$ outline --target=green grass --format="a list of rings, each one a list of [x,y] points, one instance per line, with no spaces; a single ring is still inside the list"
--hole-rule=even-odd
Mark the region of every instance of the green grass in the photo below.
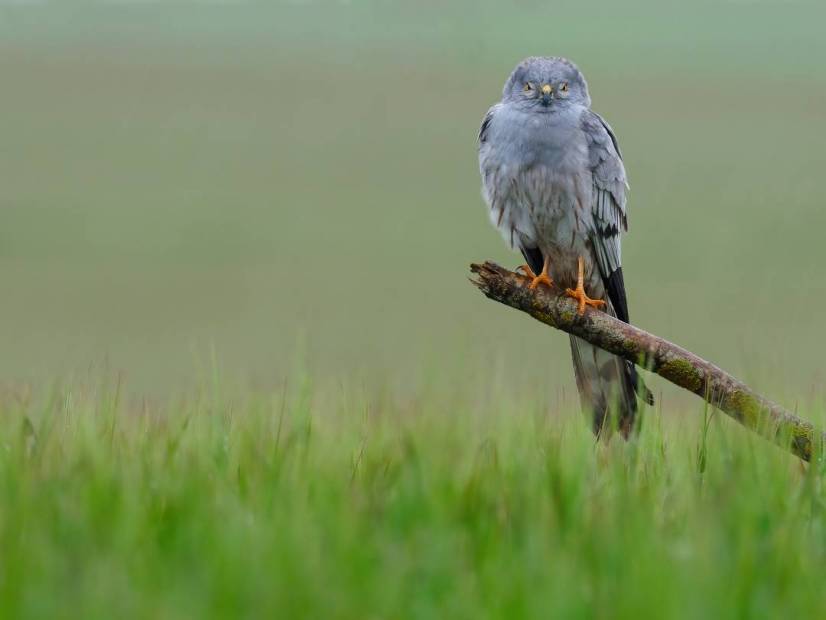
[[[649,411],[639,440],[595,445],[582,420],[559,410],[549,416],[543,403],[505,393],[443,401],[401,399],[390,391],[377,394],[343,388],[323,394],[306,379],[282,392],[218,399],[219,388],[168,406],[125,405],[112,385],[55,389],[49,396],[7,395],[0,413],[6,433],[0,454],[0,616],[9,617],[517,618],[522,617],[609,618],[734,618],[821,617],[826,611],[822,576],[826,567],[826,497],[822,468],[803,469],[794,459],[724,419],[712,418],[705,433],[699,410],[679,422]]]

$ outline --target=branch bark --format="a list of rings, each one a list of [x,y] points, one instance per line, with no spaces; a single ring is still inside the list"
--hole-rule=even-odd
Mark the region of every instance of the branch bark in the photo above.
[[[699,396],[749,429],[772,441],[806,461],[810,461],[814,455],[821,455],[826,444],[826,433],[755,392],[746,385],[721,369],[687,350],[599,311],[588,308],[583,316],[578,315],[576,302],[556,287],[541,287],[530,291],[525,277],[491,262],[470,265],[476,278],[470,280],[489,298],[527,313],[543,323],[581,338],[594,345],[624,358]]]

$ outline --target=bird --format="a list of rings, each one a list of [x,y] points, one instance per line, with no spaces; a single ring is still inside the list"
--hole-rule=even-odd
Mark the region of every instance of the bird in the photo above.
[[[621,257],[621,236],[628,228],[627,199],[628,183],[619,143],[610,125],[593,110],[586,78],[576,65],[564,57],[528,57],[517,64],[504,84],[502,98],[485,113],[478,136],[478,154],[483,198],[488,207],[490,219],[511,249],[521,252],[527,264],[519,267],[532,289],[555,285],[565,289],[565,293],[577,301],[580,316],[587,307],[596,308],[626,322],[630,321]],[[571,335],[570,342],[575,378],[582,406],[597,437],[610,437],[615,429],[627,440],[637,427],[638,398],[653,405],[653,397],[630,362]]]

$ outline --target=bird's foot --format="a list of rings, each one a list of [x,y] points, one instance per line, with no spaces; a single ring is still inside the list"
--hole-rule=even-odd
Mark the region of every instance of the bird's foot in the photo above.
[[[526,265],[522,265],[517,268],[517,272],[521,271],[525,276],[531,280],[529,287],[530,290],[535,290],[540,284],[544,284],[550,287],[553,285],[553,280],[548,276],[546,267],[539,275],[534,273],[530,266]]]
[[[566,289],[565,293],[579,302],[578,312],[580,316],[584,314],[585,308],[587,306],[598,308],[606,307],[606,301],[598,299],[593,299],[587,296],[582,286],[580,286],[575,289]]]
[[[578,312],[581,317],[584,313],[586,306],[597,308],[605,307],[607,303],[603,300],[593,299],[587,296],[584,289],[584,261],[582,257],[578,258],[578,276],[576,289],[566,289],[566,294],[579,302]]]
[[[516,273],[520,273],[524,276],[532,280],[537,277],[529,265],[525,264],[518,266],[515,270]]]
[[[566,289],[566,295],[575,299],[578,301],[578,313],[580,316],[584,315],[585,307],[588,306],[596,308],[601,308],[607,305],[604,300],[589,298],[582,287],[578,287],[577,289]]]

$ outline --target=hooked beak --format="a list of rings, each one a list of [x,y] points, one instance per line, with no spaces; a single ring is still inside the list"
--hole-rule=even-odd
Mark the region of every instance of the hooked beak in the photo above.
[[[541,99],[542,105],[547,107],[550,104],[553,97],[552,94],[552,86],[549,84],[545,84],[541,86],[541,92],[542,94]]]

